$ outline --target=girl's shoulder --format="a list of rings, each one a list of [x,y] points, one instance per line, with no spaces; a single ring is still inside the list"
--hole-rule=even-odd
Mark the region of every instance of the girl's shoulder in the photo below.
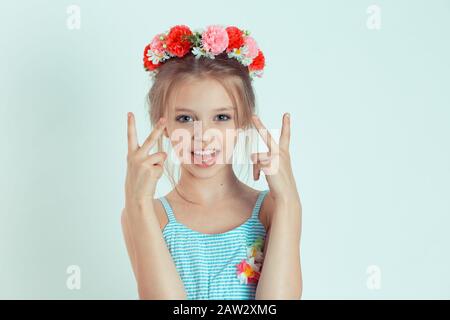
[[[274,210],[274,204],[272,196],[270,191],[268,191],[260,205],[258,216],[259,219],[267,231],[269,228],[271,223],[272,213]],[[258,197],[263,190],[255,189],[247,185],[243,184],[240,194],[244,197],[249,204],[250,207],[254,207],[258,198]]]
[[[153,201],[154,210],[160,225],[162,231],[168,222],[168,218],[164,207],[160,200],[158,198],[154,198]]]
[[[273,199],[271,195],[271,192],[269,191],[264,198],[262,203],[261,204],[259,216],[261,222],[264,226],[267,231],[269,229],[271,224],[272,214],[274,210],[274,204]]]
[[[267,231],[269,229],[271,222],[272,214],[274,210],[274,204],[272,196],[270,191],[268,191],[260,205],[259,213],[258,218]],[[242,194],[247,196],[251,205],[254,206],[255,204],[255,200],[260,195],[261,190],[254,189],[247,185],[243,188],[246,189]]]

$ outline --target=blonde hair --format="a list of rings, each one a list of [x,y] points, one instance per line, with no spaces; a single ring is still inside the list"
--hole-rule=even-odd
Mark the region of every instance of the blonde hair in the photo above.
[[[151,126],[154,127],[159,118],[164,116],[166,109],[169,105],[171,94],[180,83],[187,80],[196,79],[200,80],[205,79],[213,79],[219,82],[224,88],[237,111],[235,119],[236,127],[244,130],[252,127],[251,115],[256,113],[256,100],[252,84],[252,79],[249,74],[248,68],[235,59],[227,57],[226,53],[219,54],[213,59],[205,57],[196,58],[193,54],[189,53],[182,58],[176,58],[168,60],[163,65],[158,68],[158,72],[153,79],[154,81],[147,95],[147,100]],[[254,137],[245,134],[243,150],[238,149],[236,153],[246,156],[240,164],[245,164],[251,152],[250,148]],[[175,164],[165,160],[164,171],[173,187],[175,188],[180,173],[175,181]],[[158,151],[168,152],[171,147],[170,140],[164,145],[164,136],[161,136],[158,141],[157,146]],[[248,173],[249,165],[243,165],[246,169],[247,174],[244,180],[248,180]],[[240,148],[242,144],[238,138],[237,148]],[[237,176],[240,176],[242,169]]]

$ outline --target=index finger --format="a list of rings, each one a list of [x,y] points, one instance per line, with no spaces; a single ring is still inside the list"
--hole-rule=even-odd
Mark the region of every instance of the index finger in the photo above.
[[[285,113],[283,116],[282,121],[282,127],[280,139],[280,147],[285,149],[288,150],[289,150],[290,137],[290,115],[289,113]]]
[[[277,146],[278,146],[268,130],[267,130],[258,116],[254,115],[252,116],[253,124],[254,122],[256,128],[262,137],[267,146],[268,146],[269,152],[272,151],[272,146],[276,147]]]
[[[128,147],[128,151],[129,153],[138,149],[138,145],[136,128],[135,125],[134,116],[132,112],[128,112],[127,119],[127,127]]]
[[[145,154],[149,154],[148,153],[155,143],[157,139],[161,136],[166,126],[166,118],[162,117],[161,117],[157,123],[155,128],[152,131],[145,141],[141,148],[144,153],[145,151]]]

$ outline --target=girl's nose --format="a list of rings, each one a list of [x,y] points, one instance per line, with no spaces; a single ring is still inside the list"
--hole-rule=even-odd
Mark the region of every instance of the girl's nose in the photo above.
[[[193,138],[194,140],[208,143],[212,142],[217,135],[220,135],[220,131],[214,127],[214,123],[209,123],[206,121],[194,121],[194,129]]]

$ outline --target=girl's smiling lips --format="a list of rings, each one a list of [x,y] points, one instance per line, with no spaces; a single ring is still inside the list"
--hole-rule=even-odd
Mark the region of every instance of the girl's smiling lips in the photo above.
[[[193,164],[201,168],[206,168],[212,166],[216,163],[217,157],[221,150],[217,149],[197,149],[199,150],[191,151],[191,159]]]

